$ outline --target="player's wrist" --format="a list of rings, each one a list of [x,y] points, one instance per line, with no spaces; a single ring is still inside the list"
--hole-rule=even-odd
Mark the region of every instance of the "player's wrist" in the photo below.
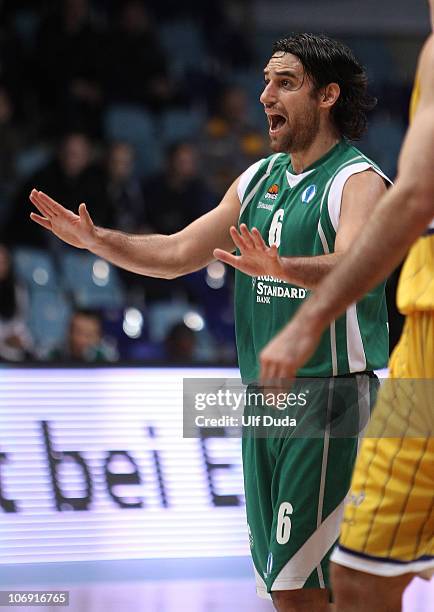
[[[102,228],[94,226],[89,234],[84,241],[84,248],[96,254],[97,255],[101,255],[101,251],[104,245],[104,240]]]
[[[292,323],[296,324],[301,334],[305,334],[306,328],[311,336],[320,337],[328,323],[326,312],[324,312],[317,305],[313,305],[314,298],[309,299],[300,309],[294,318]]]

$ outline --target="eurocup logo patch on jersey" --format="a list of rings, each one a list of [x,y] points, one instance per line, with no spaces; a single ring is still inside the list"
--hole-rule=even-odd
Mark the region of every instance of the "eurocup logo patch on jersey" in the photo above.
[[[266,194],[265,195],[265,199],[267,199],[276,200],[278,196],[279,190],[279,185],[275,184],[273,184],[268,190]]]
[[[302,202],[308,204],[314,197],[316,193],[317,189],[316,185],[309,185],[303,192],[301,198]]]

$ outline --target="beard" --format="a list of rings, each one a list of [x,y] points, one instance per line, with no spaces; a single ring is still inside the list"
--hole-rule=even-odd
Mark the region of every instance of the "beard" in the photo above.
[[[270,136],[270,147],[273,152],[295,153],[303,151],[308,149],[316,138],[320,128],[320,114],[317,108],[313,106],[306,106],[297,118],[288,119],[280,134]]]

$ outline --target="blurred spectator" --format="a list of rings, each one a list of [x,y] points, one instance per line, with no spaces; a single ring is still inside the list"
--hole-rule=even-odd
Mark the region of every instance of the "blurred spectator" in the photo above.
[[[249,107],[247,95],[241,87],[235,86],[228,86],[222,93],[215,113],[208,122],[205,134],[200,147],[203,158],[203,163],[207,170],[212,189],[222,197],[231,183],[250,165],[259,159],[268,155],[267,142],[263,133],[251,125],[249,118]]]
[[[10,201],[11,196],[16,185],[16,157],[23,144],[23,135],[15,120],[15,108],[8,89],[4,86],[0,84],[0,192],[0,222],[4,217]]]
[[[101,132],[101,115],[103,99],[103,90],[102,85],[104,58],[101,32],[88,0],[64,0],[54,3],[50,13],[41,23],[36,42],[37,53],[35,60],[35,68],[38,76],[36,84],[39,90],[42,108],[51,112],[47,116],[49,129],[53,134],[59,129],[81,129],[97,137]]]
[[[156,233],[169,234],[179,231],[214,205],[215,199],[210,192],[201,176],[198,159],[198,151],[194,145],[186,141],[181,141],[170,146],[167,152],[164,169],[148,178],[144,184],[144,192],[146,211],[146,222]]]
[[[164,361],[170,364],[187,364],[195,362],[195,353],[197,341],[195,332],[183,323],[176,323],[169,331],[164,342],[164,350],[163,361]]]
[[[23,135],[16,121],[14,104],[9,91],[4,85],[0,85],[0,140],[1,144],[0,151],[0,181],[3,188],[8,187],[8,190],[12,190],[16,177],[15,157],[23,144]]]
[[[170,146],[167,152],[164,169],[147,179],[144,184],[145,212],[144,222],[153,232],[164,234],[171,234],[179,231],[216,204],[216,199],[210,192],[200,174],[197,149],[193,144],[186,141],[181,141]],[[175,296],[189,299],[194,301],[194,296],[189,285],[187,277],[183,277],[169,281],[161,279],[146,279],[146,295],[148,299],[154,300],[169,299]]]
[[[107,179],[106,177],[107,200],[108,206],[111,210],[111,215],[114,227],[122,231],[136,233],[141,230],[144,216],[144,200],[141,182],[135,174],[134,169],[135,155],[133,147],[129,143],[123,142],[115,142],[110,145],[107,154],[106,169]]]
[[[124,142],[115,142],[110,145],[107,153],[105,170],[106,174],[106,198],[111,224],[116,230],[132,233],[145,233],[149,230],[145,224],[145,206],[142,185],[140,180],[135,173],[135,151],[131,144]],[[129,297],[136,304],[144,305],[144,286],[146,282],[143,277],[123,269],[118,270]]]
[[[108,101],[138,104],[145,104],[153,111],[161,111],[162,107],[171,101],[173,93],[167,74],[166,60],[157,35],[158,30],[155,26],[144,2],[137,0],[129,0],[120,4],[119,14],[115,18],[115,26],[109,35],[106,53],[106,90]]]
[[[14,15],[12,10],[8,11],[4,5],[4,0],[0,4],[0,79],[10,87],[16,96],[25,95],[27,86],[26,76],[27,68],[23,48],[14,26]]]
[[[84,310],[77,310],[72,316],[69,325],[67,337],[65,344],[61,347],[52,351],[49,356],[50,359],[63,362],[111,362],[116,361],[117,357],[116,351],[104,340],[102,332],[102,323],[99,315],[96,311]]]
[[[31,336],[26,324],[27,299],[27,295],[23,288],[21,288],[15,280],[11,264],[11,258],[9,252],[4,245],[0,245],[0,359],[11,361],[22,361],[30,358],[33,346]]]
[[[96,223],[100,225],[108,225],[112,223],[111,211],[107,205],[102,170],[93,163],[93,151],[91,142],[85,134],[79,133],[71,133],[66,135],[59,147],[57,155],[54,160],[35,174],[18,194],[12,215],[7,225],[4,235],[4,240],[13,244],[22,244],[41,247],[47,246],[50,237],[48,233],[31,222],[28,217],[30,210],[28,199],[30,191],[34,187],[43,191],[69,208],[76,211],[80,202],[85,202]]]
[[[254,59],[254,47],[252,43],[255,39],[255,27],[252,8],[249,0],[234,0],[228,1],[214,0],[205,4],[206,8],[203,12],[203,23],[211,54],[221,63],[222,70],[231,69],[235,67],[248,68]],[[214,27],[217,22],[219,27]]]

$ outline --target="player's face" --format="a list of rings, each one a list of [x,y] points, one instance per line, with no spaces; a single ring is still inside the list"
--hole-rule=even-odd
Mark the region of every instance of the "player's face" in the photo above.
[[[270,143],[271,147],[274,151],[292,153],[305,150],[310,146],[318,132],[320,124],[319,104],[310,79],[306,76],[301,61],[293,54],[280,52],[272,56],[264,70],[265,86],[260,98],[268,118]]]

